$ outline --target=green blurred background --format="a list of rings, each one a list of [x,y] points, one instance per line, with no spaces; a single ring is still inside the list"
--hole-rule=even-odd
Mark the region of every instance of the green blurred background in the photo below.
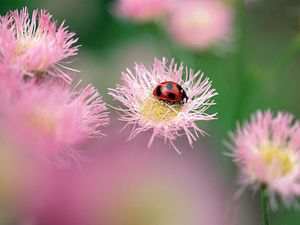
[[[218,155],[223,165],[228,171],[228,179],[234,179],[236,171],[230,158],[222,156],[222,152],[227,151],[223,143],[227,138],[228,130],[234,129],[236,120],[242,121],[248,118],[256,109],[271,109],[275,111],[287,111],[292,113],[300,119],[300,93],[299,89],[300,79],[300,57],[289,49],[292,40],[300,31],[300,0],[259,0],[256,4],[249,7],[241,15],[237,9],[235,47],[233,51],[221,56],[210,53],[203,55],[191,53],[178,49],[176,59],[182,60],[187,65],[199,68],[213,80],[214,86],[220,94],[216,99],[217,105],[211,110],[219,112],[219,119],[209,124],[204,124],[205,128],[213,137],[203,140],[213,147],[214,154]],[[112,0],[87,0],[83,1],[65,0],[31,1],[0,1],[0,15],[4,14],[10,10],[27,6],[30,11],[36,8],[45,8],[61,23],[64,19],[70,30],[76,32],[79,39],[80,51],[74,67],[81,71],[80,78],[88,82],[93,82],[100,91],[106,102],[112,103],[112,99],[107,94],[107,88],[114,87],[116,83],[120,81],[121,72],[127,68],[133,68],[135,62],[141,62],[150,66],[154,57],[174,57],[166,44],[154,31],[151,26],[144,26],[129,22],[116,17],[112,13]],[[300,212],[292,209],[282,209],[272,214],[272,225],[293,225],[300,224]],[[245,198],[250,198],[250,201],[257,213],[254,215],[260,216],[258,197],[253,198],[249,193]],[[243,18],[245,23],[244,27],[240,28]]]

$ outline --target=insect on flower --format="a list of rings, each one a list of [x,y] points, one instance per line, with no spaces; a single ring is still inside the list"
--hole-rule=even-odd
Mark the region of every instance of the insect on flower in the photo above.
[[[172,59],[169,64],[165,58],[161,59],[163,60],[155,59],[152,69],[148,69],[142,64],[136,64],[135,74],[128,69],[121,77],[125,84],[119,85],[114,89],[110,89],[110,95],[124,105],[124,107],[116,108],[121,114],[120,120],[124,121],[128,125],[132,125],[133,129],[129,139],[133,138],[141,132],[149,131],[153,132],[148,145],[149,148],[156,137],[162,138],[165,143],[169,143],[173,148],[179,152],[174,143],[175,139],[182,136],[186,136],[190,145],[202,135],[207,134],[197,126],[196,121],[208,121],[216,119],[216,113],[210,114],[206,111],[210,106],[215,104],[212,98],[217,94],[211,86],[211,82],[208,78],[204,78],[204,74],[201,71],[195,72],[191,69],[186,68],[182,65],[177,65]]]
[[[185,99],[186,102],[188,99],[187,95],[184,89],[178,84],[174,82],[170,81],[165,81],[167,82],[163,82],[156,86],[156,87],[153,92],[153,95],[157,97],[158,99],[167,101],[168,102],[179,103],[183,103]]]

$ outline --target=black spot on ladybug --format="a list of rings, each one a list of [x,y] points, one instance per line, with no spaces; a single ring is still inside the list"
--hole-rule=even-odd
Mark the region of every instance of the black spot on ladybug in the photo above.
[[[159,86],[156,88],[156,92],[157,96],[160,96],[162,93],[162,88],[163,87]]]
[[[169,93],[168,96],[169,99],[174,100],[175,100],[176,96],[175,94],[171,93]]]
[[[178,84],[174,82],[170,81],[166,81],[157,85],[153,91],[153,94],[157,99],[172,103],[175,103],[182,104],[188,100],[188,97],[184,89]]]
[[[183,90],[183,89],[178,83],[177,86],[176,84],[177,88],[179,91]]]

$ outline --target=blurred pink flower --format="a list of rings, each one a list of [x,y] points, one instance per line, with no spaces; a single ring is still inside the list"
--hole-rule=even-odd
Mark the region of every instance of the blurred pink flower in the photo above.
[[[75,154],[71,147],[87,139],[101,135],[100,127],[108,123],[108,115],[105,104],[103,103],[97,90],[91,85],[83,89],[79,89],[76,87],[70,92],[68,85],[55,83],[57,84],[45,84],[40,85],[32,84],[24,85],[23,89],[17,100],[6,105],[4,110],[2,119],[9,137],[15,142],[19,144],[19,148],[29,149],[39,156],[55,156],[66,153]]]
[[[23,225],[31,224],[36,225],[86,225],[84,218],[86,213],[81,201],[83,200],[84,190],[81,183],[83,174],[74,170],[59,170],[55,171],[43,171],[39,174],[44,176],[39,178],[41,183],[38,185],[36,184],[31,186],[31,190],[27,190],[27,197],[25,201],[28,210],[24,210],[24,216],[19,218]]]
[[[37,173],[37,168],[33,166],[36,163],[18,152],[15,147],[14,143],[7,139],[7,135],[5,129],[4,131],[0,119],[0,199],[1,197],[0,206],[0,224],[20,224],[16,222],[18,217],[20,217],[28,206],[27,202],[25,203],[25,197],[29,190],[32,185],[38,184],[41,180]]]
[[[75,33],[69,33],[63,23],[59,26],[57,26],[57,22],[52,20],[52,16],[45,10],[34,10],[31,19],[26,7],[21,10],[11,11],[4,16],[0,17],[0,62],[10,65],[20,67],[23,72],[23,75],[32,76],[41,76],[46,74],[52,76],[60,77],[68,81],[71,79],[64,71],[64,69],[73,70],[65,66],[63,60],[69,57],[77,55],[78,47],[73,45],[78,41],[74,37]]]
[[[214,47],[219,47],[226,48],[226,45],[230,43],[233,23],[233,13],[230,7],[219,1],[215,0],[185,0],[183,1],[177,1],[170,11],[168,25],[171,36],[178,43],[185,47],[196,50],[205,50]]]
[[[154,225],[213,225],[228,224],[228,210],[224,210],[228,205],[230,198],[225,180],[219,172],[217,163],[208,151],[200,151],[186,152],[185,158],[167,150],[162,143],[156,143],[150,151],[146,151],[144,144],[146,137],[140,136],[131,142],[124,142],[122,138],[111,135],[105,140],[97,140],[88,146],[90,152],[95,152],[98,156],[93,156],[94,166],[89,168],[90,173],[86,178],[86,187],[88,188],[83,196],[87,203],[83,206],[87,213],[87,218],[92,221],[85,224],[128,225],[136,224],[143,225],[156,224]],[[185,143],[178,143],[184,150],[190,147]]]
[[[28,222],[23,224],[48,225],[130,225],[134,224],[143,225],[153,224],[158,225],[212,225],[229,224],[231,195],[228,189],[229,182],[215,156],[210,154],[214,151],[205,151],[207,147],[196,145],[203,151],[186,151],[183,157],[170,151],[161,143],[154,143],[151,151],[146,151],[145,142],[147,138],[143,134],[129,142],[124,142],[125,132],[115,136],[121,126],[117,120],[117,125],[114,124],[108,128],[108,137],[104,139],[95,139],[80,146],[85,153],[86,162],[78,171],[76,168],[60,169],[47,173],[37,167],[36,171],[43,176],[38,178],[36,187],[31,187],[31,192],[26,194],[27,198],[22,204],[29,208],[24,214]],[[189,145],[183,141],[177,144],[183,149],[189,149]],[[243,224],[248,224],[243,217]]]
[[[290,204],[294,198],[300,194],[300,122],[293,123],[293,116],[288,113],[278,113],[273,117],[271,111],[262,112],[258,111],[252,118],[250,122],[245,123],[243,127],[238,127],[236,135],[232,134],[233,145],[232,148],[234,158],[240,170],[240,184],[244,187],[250,186],[254,190],[258,189],[262,184],[266,185],[271,197],[272,206],[276,208],[275,194],[279,194],[286,205]]]
[[[173,59],[168,66],[167,61],[164,57],[162,61],[155,59],[153,67],[149,71],[143,64],[136,64],[134,74],[128,68],[126,73],[122,73],[122,79],[125,84],[119,85],[114,89],[111,89],[109,94],[125,106],[122,108],[117,108],[121,114],[120,120],[125,121],[128,125],[132,125],[133,129],[129,139],[133,138],[138,134],[144,131],[151,130],[153,133],[148,146],[150,147],[155,137],[160,137],[170,144],[178,151],[173,142],[176,138],[185,134],[191,146],[195,140],[196,141],[200,134],[206,134],[196,125],[196,121],[204,120],[208,121],[216,118],[216,113],[210,115],[205,112],[210,106],[215,104],[211,98],[218,94],[211,87],[211,81],[207,78],[199,71],[195,73],[182,65],[178,66]],[[170,104],[164,101],[158,100],[153,94],[154,88],[160,83],[166,81],[172,81],[181,85],[186,92],[188,97],[187,103],[179,104]]]
[[[5,106],[5,104],[9,104],[8,102],[13,100],[13,98],[17,95],[19,90],[23,87],[23,82],[21,78],[21,74],[19,70],[2,63],[0,63],[0,104],[1,106]],[[0,116],[2,110],[6,108],[4,107],[0,107]]]
[[[21,151],[23,146],[10,139],[4,125],[3,127],[0,120],[0,211],[0,224],[37,225],[54,225],[76,225],[74,224],[86,225],[83,223],[75,223],[82,215],[74,210],[81,205],[75,203],[79,202],[80,196],[79,190],[82,173],[78,172],[73,168],[69,166],[65,168],[49,166],[45,161]],[[59,218],[48,217],[55,212]],[[60,223],[55,223],[57,219]],[[40,219],[44,222],[39,223]]]
[[[118,14],[122,17],[130,19],[137,22],[146,22],[155,20],[165,15],[167,11],[170,7],[173,0],[163,0],[165,1],[157,0],[118,0],[115,7]]]
[[[20,192],[22,182],[20,182],[20,177],[18,173],[17,162],[15,155],[12,154],[10,147],[6,144],[4,139],[1,134],[1,129],[0,132],[0,199],[1,197],[0,206],[1,223],[11,224],[7,221],[12,219],[16,213],[18,206],[18,200]]]

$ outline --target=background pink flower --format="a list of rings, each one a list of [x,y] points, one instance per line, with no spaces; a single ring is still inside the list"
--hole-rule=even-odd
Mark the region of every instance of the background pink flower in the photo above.
[[[20,95],[17,100],[6,105],[4,111],[2,120],[10,138],[19,145],[20,148],[33,151],[35,155],[50,157],[59,154],[66,154],[70,156],[75,153],[71,147],[84,141],[88,138],[92,138],[101,135],[100,127],[108,123],[108,117],[105,104],[103,103],[97,90],[92,85],[88,85],[85,89],[75,88],[71,91],[67,85],[55,83],[51,84],[48,83],[39,85],[29,83],[24,86]]]
[[[45,10],[33,10],[31,18],[26,7],[21,10],[11,11],[0,18],[0,62],[16,67],[20,67],[24,75],[31,76],[39,76],[48,75],[62,78],[70,82],[70,78],[64,70],[69,68],[65,66],[63,60],[76,55],[78,50],[78,46],[74,46],[78,39],[74,39],[75,34],[68,32],[63,22],[60,26],[57,26],[57,22],[52,20],[52,16]]]
[[[21,77],[22,77],[21,71],[15,68],[12,68],[8,65],[1,63],[0,64],[0,106],[1,104],[0,110],[0,114],[5,109],[7,104],[11,101],[15,101],[14,100],[19,93],[19,92],[23,87],[24,83]]]
[[[111,135],[107,139],[87,145],[96,156],[91,156],[94,167],[90,167],[91,174],[87,178],[87,184],[89,188],[87,200],[87,205],[91,207],[89,211],[92,224],[123,225],[137,224],[144,225],[150,224],[165,225],[175,225],[180,224],[193,225],[212,224],[210,225],[228,224],[228,212],[224,208],[230,201],[230,197],[226,194],[228,190],[222,176],[217,171],[218,166],[203,146],[197,146],[201,151],[188,152],[189,146],[183,142],[179,143],[180,148],[186,150],[183,157],[169,150],[161,143],[155,143],[150,152],[145,145],[146,136],[141,136],[130,142],[123,143],[125,134],[118,137]],[[120,126],[113,126],[112,133],[118,132]]]
[[[170,37],[183,46],[195,50],[204,50],[229,42],[233,28],[233,12],[229,7],[220,1],[214,0],[185,0],[183,1],[176,1],[170,11],[167,25],[170,32]]]
[[[165,15],[167,11],[171,6],[171,4],[175,1],[173,0],[163,0],[165,1],[157,0],[118,0],[115,6],[117,13],[118,14],[123,17],[138,22],[146,22],[156,20]]]
[[[294,118],[291,114],[278,112],[274,117],[270,111],[263,112],[259,111],[253,115],[251,120],[243,125],[238,127],[236,134],[232,134],[233,146],[232,145],[233,155],[240,170],[240,176],[239,183],[244,187],[249,187],[256,190],[262,185],[266,185],[271,197],[271,204],[275,209],[276,205],[275,197],[277,193],[288,206],[300,192],[300,125],[298,121],[294,122]]]

